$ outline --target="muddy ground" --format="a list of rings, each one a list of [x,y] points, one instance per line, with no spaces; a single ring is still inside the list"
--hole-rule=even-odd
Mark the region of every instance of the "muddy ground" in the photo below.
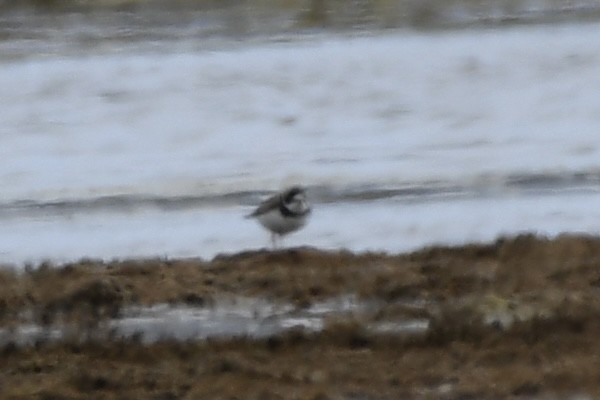
[[[210,261],[157,259],[106,262],[86,260],[71,264],[28,266],[22,273],[5,266],[0,272],[0,326],[6,330],[24,323],[35,323],[49,327],[74,323],[82,333],[54,341],[41,341],[28,345],[5,342],[0,350],[0,399],[409,399],[600,398],[600,238],[566,235],[551,240],[532,236],[499,239],[494,243],[451,248],[437,247],[400,255],[321,250],[310,248],[251,252],[219,256]],[[104,319],[118,317],[125,306],[167,303],[209,307],[220,298],[244,296],[307,307],[316,302],[348,293],[383,305],[371,314],[331,318],[321,333],[295,329],[270,338],[222,338],[185,342],[164,341],[148,344],[134,338],[126,340],[88,333],[100,331]],[[420,334],[368,329],[375,324],[412,318],[428,319],[430,329]]]

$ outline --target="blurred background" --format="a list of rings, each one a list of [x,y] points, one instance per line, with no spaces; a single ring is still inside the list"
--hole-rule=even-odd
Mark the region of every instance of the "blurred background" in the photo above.
[[[600,227],[600,136],[600,47],[600,1],[532,0],[67,0],[0,0],[0,264],[95,258],[211,256],[269,245],[268,234],[243,216],[269,194],[293,183],[307,186],[314,210],[309,226],[286,239],[285,245],[397,252],[434,244],[459,244],[527,232],[549,235],[571,232],[597,233]]]

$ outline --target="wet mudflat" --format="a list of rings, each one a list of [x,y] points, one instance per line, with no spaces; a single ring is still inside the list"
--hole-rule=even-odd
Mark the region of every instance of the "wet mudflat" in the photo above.
[[[595,398],[600,396],[600,345],[597,338],[600,333],[598,289],[600,285],[600,238],[566,235],[553,239],[524,236],[500,239],[488,244],[429,248],[409,254],[354,253],[307,248],[250,252],[219,256],[210,261],[157,259],[105,262],[90,260],[59,266],[44,264],[16,272],[6,267],[0,274],[0,325],[6,332],[28,323],[51,330],[67,326],[69,332],[58,339],[40,339],[26,345],[9,340],[0,347],[0,392],[3,398],[74,399],[79,398],[117,399],[136,398],[161,399],[194,398],[285,399],[508,398]],[[120,337],[107,321],[116,321],[134,307],[165,305],[210,309],[228,299],[255,299],[301,311],[347,295],[367,305],[328,315],[320,329],[306,329],[301,325],[270,335],[213,336],[207,339],[179,341],[168,337],[148,342],[137,336]],[[426,330],[408,330],[395,328],[410,320],[427,321]]]

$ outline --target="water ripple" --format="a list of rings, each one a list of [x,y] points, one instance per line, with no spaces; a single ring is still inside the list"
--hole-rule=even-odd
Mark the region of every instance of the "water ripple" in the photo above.
[[[407,203],[440,202],[458,198],[463,199],[508,195],[512,196],[549,195],[600,191],[600,171],[589,172],[535,173],[516,173],[503,176],[482,176],[466,181],[442,181],[410,182],[392,187],[384,185],[368,184],[358,184],[340,187],[326,186],[309,186],[308,190],[312,203],[317,204],[362,202],[390,200]],[[252,206],[257,204],[272,192],[264,190],[255,191],[236,191],[219,194],[197,194],[170,196],[166,194],[146,195],[129,194],[104,196],[86,198],[67,198],[48,201],[38,201],[26,199],[0,204],[0,217],[36,214],[69,214],[103,212],[127,213],[150,208],[171,211],[202,208]]]

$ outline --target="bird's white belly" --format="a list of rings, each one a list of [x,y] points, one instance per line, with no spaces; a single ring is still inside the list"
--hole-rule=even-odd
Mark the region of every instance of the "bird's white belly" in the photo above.
[[[277,210],[272,210],[258,217],[259,222],[266,228],[273,232],[281,235],[286,234],[301,228],[305,225],[307,219],[307,215],[296,217],[285,217]]]

